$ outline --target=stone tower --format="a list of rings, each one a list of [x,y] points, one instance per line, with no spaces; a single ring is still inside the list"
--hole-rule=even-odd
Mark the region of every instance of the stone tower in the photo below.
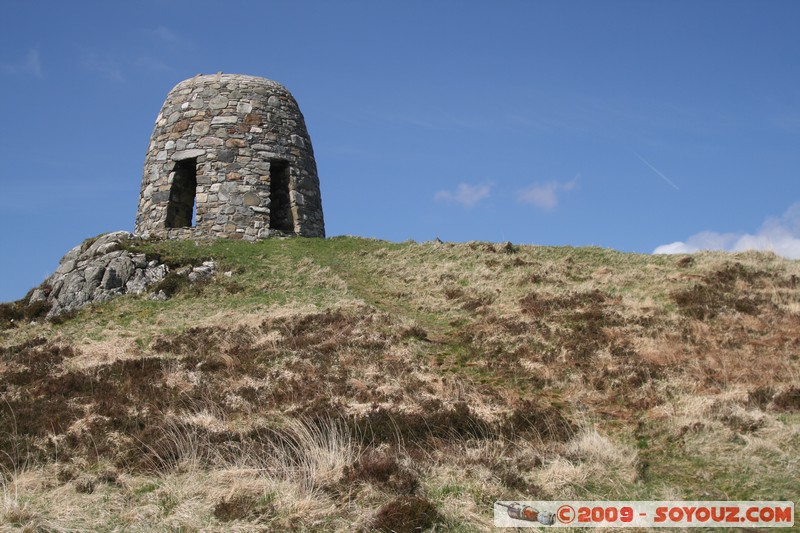
[[[135,234],[175,238],[224,238],[254,240],[274,235],[325,236],[319,184],[312,147],[301,112],[293,96],[281,85],[265,78],[220,73],[215,75],[200,75],[180,83],[171,90],[157,117],[146,156],[135,230]]]

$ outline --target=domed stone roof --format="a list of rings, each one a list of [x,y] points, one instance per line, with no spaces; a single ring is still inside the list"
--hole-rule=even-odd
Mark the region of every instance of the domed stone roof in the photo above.
[[[170,91],[157,117],[146,155],[135,233],[170,238],[225,238],[254,240],[275,235],[325,236],[319,184],[313,151],[302,114],[292,94],[279,83],[260,77],[219,73],[214,75],[199,75],[181,82]]]

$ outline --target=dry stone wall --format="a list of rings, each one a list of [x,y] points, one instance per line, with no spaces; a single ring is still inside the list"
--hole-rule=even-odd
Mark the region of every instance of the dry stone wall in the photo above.
[[[179,83],[169,94],[157,118],[146,156],[135,231],[136,235],[175,238],[225,238],[254,240],[275,235],[325,236],[319,184],[313,151],[303,117],[295,100],[286,88],[271,80],[251,76],[218,74],[197,76]]]

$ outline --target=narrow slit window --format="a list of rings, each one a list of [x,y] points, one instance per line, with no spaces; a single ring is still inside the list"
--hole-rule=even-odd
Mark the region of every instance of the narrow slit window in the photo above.
[[[197,162],[196,158],[177,161],[174,168],[174,174],[167,208],[166,223],[166,228],[176,228],[193,227],[195,223],[195,208],[197,181]]]
[[[270,228],[281,231],[290,232],[294,232],[295,228],[294,219],[292,212],[290,203],[289,186],[290,182],[289,175],[289,167],[287,161],[270,161]]]

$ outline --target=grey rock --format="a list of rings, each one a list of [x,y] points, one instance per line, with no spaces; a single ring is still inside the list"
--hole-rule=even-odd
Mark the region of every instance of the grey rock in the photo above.
[[[167,266],[153,261],[156,264],[151,264],[145,269],[144,274],[147,281],[147,285],[153,285],[163,280],[167,275],[169,270]]]
[[[208,147],[221,146],[224,144],[224,140],[214,137],[203,137],[198,140],[198,146],[204,147]]]
[[[31,301],[46,301],[52,305],[47,315],[48,320],[69,311],[76,310],[92,303],[103,302],[127,293],[142,294],[150,287],[164,279],[169,270],[167,266],[156,261],[148,262],[144,254],[128,252],[122,242],[136,237],[127,232],[114,232],[86,241],[65,255],[56,271],[33,293]]]
[[[118,275],[117,271],[113,269],[109,269],[104,272],[103,277],[98,288],[106,290],[118,288],[123,286],[124,284],[123,280]]]
[[[157,191],[152,194],[152,199],[153,203],[158,204],[162,204],[168,202],[170,194],[168,191]]]
[[[261,204],[261,200],[260,196],[252,192],[249,192],[244,195],[243,202],[244,206],[258,206]]]
[[[136,269],[142,269],[147,267],[148,263],[145,254],[131,254],[131,259]]]
[[[139,295],[145,292],[147,287],[147,279],[145,274],[142,269],[137,269],[134,274],[129,281],[125,284],[125,288],[126,292],[134,294]]]
[[[200,149],[191,149],[187,150],[176,151],[173,155],[172,158],[173,161],[179,161],[187,159],[196,158],[206,154],[206,150]]]
[[[234,124],[238,122],[238,116],[218,116],[213,118],[211,123],[212,125],[229,124]]]
[[[168,298],[166,294],[163,290],[161,290],[156,293],[152,294],[149,299],[155,301],[166,301]]]
[[[235,157],[235,152],[232,150],[217,150],[217,160],[221,162],[229,163],[234,161]]]
[[[73,260],[66,260],[61,263],[57,269],[57,273],[63,273],[65,274],[70,272],[75,269],[77,261]]]
[[[84,269],[84,280],[91,291],[99,287],[104,277],[106,270],[105,266],[99,262],[97,263],[92,263]]]
[[[229,101],[227,97],[219,95],[210,100],[208,104],[209,108],[214,109],[221,109],[227,106]]]
[[[130,255],[113,258],[109,264],[101,282],[101,288],[108,289],[116,289],[124,286],[131,277],[135,270],[135,266]]]
[[[188,278],[190,282],[195,282],[205,280],[210,278],[214,276],[216,269],[216,264],[212,261],[206,261],[200,266],[192,268],[188,274]]]
[[[70,261],[76,261],[81,254],[81,253],[85,248],[83,243],[71,249],[61,260],[62,264],[66,263]]]
[[[30,298],[29,303],[34,303],[47,300],[47,292],[41,288],[37,288],[32,293]]]
[[[52,277],[47,279],[50,281],[51,290],[48,296],[48,300],[52,302],[56,300],[60,294],[64,284],[63,278],[52,281],[51,279]],[[47,284],[47,281],[44,283]]]
[[[197,122],[192,128],[191,134],[198,137],[206,135],[210,130],[210,126],[206,121]]]
[[[113,253],[119,251],[119,242],[111,241],[107,241],[101,243],[97,245],[93,245],[87,252],[91,257],[95,257],[101,255],[108,255]]]

